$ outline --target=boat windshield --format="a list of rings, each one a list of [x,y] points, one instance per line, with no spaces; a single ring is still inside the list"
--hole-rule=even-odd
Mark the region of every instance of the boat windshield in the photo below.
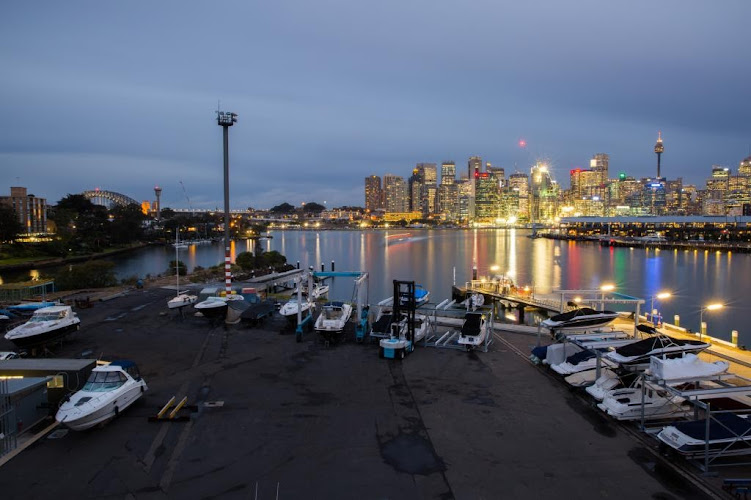
[[[90,376],[82,390],[93,392],[104,392],[114,390],[121,386],[127,381],[127,377],[121,372],[114,372],[94,371]]]
[[[39,322],[54,321],[59,319],[63,317],[62,313],[54,312],[56,313],[38,313],[33,315],[30,321],[35,322]]]

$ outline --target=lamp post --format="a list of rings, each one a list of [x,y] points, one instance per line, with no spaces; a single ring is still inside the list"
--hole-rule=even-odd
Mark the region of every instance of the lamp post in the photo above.
[[[604,307],[605,293],[608,292],[612,292],[615,288],[616,287],[612,284],[604,284],[600,287],[601,295],[600,309],[604,311]]]
[[[702,336],[706,333],[706,323],[703,322],[703,315],[704,311],[712,311],[721,309],[725,306],[721,303],[713,303],[702,307],[700,311],[700,340],[702,340]]]
[[[657,323],[655,319],[656,313],[654,306],[654,301],[656,297],[659,300],[663,300],[667,299],[671,297],[671,292],[661,292],[651,296],[650,303],[650,314],[652,318],[652,322],[655,327],[657,327]]]

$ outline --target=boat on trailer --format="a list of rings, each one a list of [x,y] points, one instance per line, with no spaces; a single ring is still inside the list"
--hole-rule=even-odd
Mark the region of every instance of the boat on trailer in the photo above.
[[[5,334],[5,338],[20,348],[30,348],[59,340],[80,328],[80,320],[70,306],[56,305],[37,309],[27,322],[14,328]]]
[[[81,390],[64,399],[55,417],[57,421],[71,429],[78,431],[87,429],[110,420],[117,416],[141,397],[148,388],[140,374],[136,365],[133,361],[125,360],[118,360],[95,367]]]
[[[322,308],[321,313],[316,320],[314,327],[316,331],[328,337],[332,334],[338,334],[343,331],[352,313],[352,306],[344,302],[336,301],[324,304]]]

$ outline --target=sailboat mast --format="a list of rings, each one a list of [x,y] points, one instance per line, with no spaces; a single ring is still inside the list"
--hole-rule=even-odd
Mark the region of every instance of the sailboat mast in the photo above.
[[[176,228],[176,241],[175,248],[176,256],[175,254],[176,280],[176,296],[179,296],[180,291],[179,288],[179,259],[178,261],[179,253],[179,225]]]

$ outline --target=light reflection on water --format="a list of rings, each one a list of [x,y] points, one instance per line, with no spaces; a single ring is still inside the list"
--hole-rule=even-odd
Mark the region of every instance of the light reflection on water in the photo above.
[[[489,275],[491,266],[499,266],[497,273],[510,275],[518,285],[533,285],[536,293],[548,293],[556,289],[595,289],[605,282],[613,282],[619,292],[647,300],[641,311],[648,310],[651,296],[666,290],[673,292],[672,298],[654,303],[669,322],[678,313],[682,325],[698,331],[700,306],[717,301],[727,304],[725,309],[704,314],[711,335],[729,339],[732,328],[739,330],[742,345],[746,336],[751,346],[751,332],[744,327],[747,299],[751,294],[751,255],[690,251],[660,251],[639,249],[602,247],[594,244],[529,238],[524,230],[390,230],[359,231],[275,231],[261,244],[267,251],[276,250],[285,255],[290,263],[319,270],[323,262],[328,271],[333,259],[337,271],[364,270],[370,272],[369,301],[374,304],[392,293],[394,279],[413,280],[429,289],[432,301],[437,302],[449,297],[455,269],[457,285],[470,279],[474,260],[481,275]],[[162,274],[176,254],[172,246],[146,248],[130,254],[114,257],[118,278]],[[208,267],[224,262],[222,243],[211,245],[198,245],[179,252],[179,257],[191,270],[196,266]],[[348,300],[352,298],[353,282],[352,278],[335,278],[332,283],[331,298]],[[232,245],[232,260],[239,253],[253,249],[253,240],[240,240]]]

